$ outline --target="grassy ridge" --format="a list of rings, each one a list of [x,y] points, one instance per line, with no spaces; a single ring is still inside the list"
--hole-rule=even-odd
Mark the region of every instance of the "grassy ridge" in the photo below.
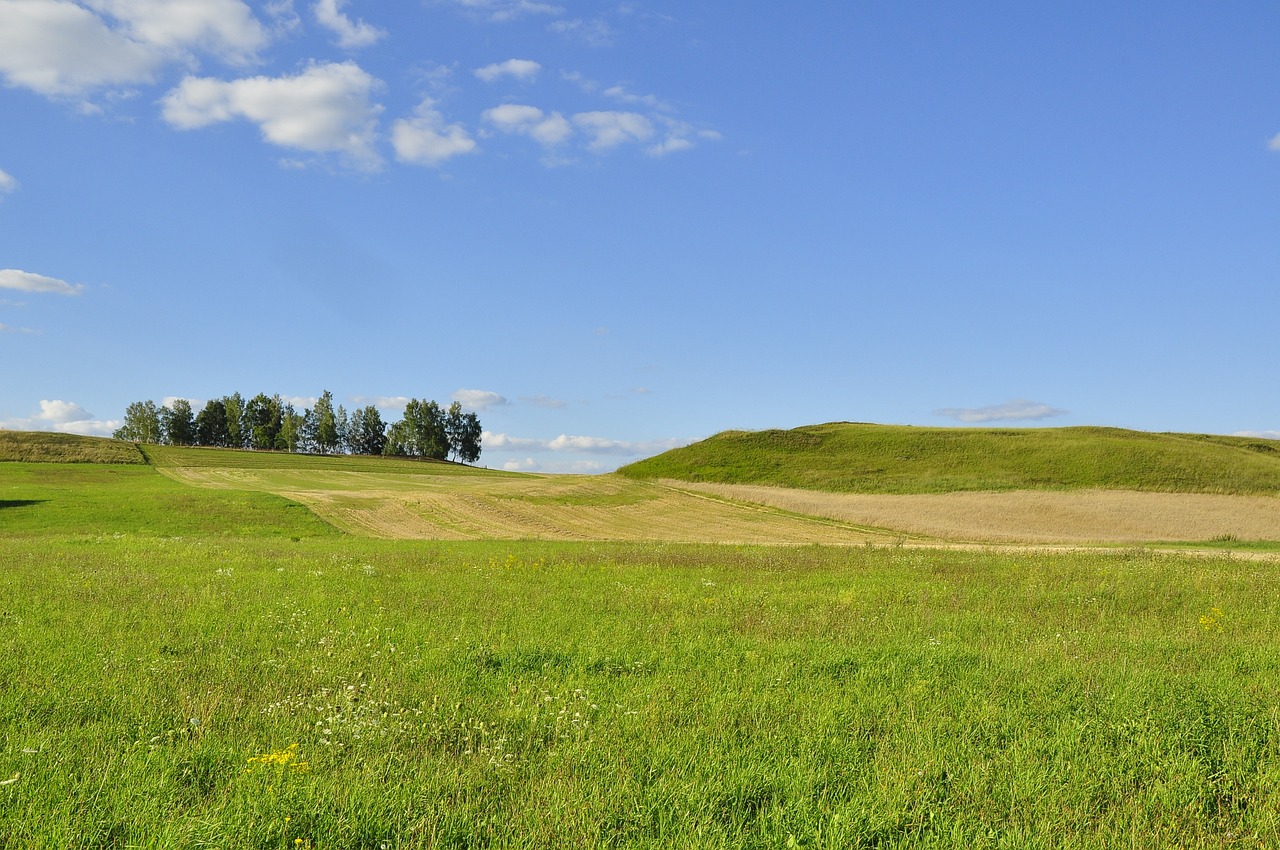
[[[46,432],[23,432],[0,430],[0,462],[96,463],[101,464],[144,464],[146,460],[134,444],[101,438]]]
[[[764,484],[832,492],[901,493],[1101,488],[1150,491],[1241,494],[1280,493],[1280,441],[1235,437],[1148,433],[1109,428],[1007,429],[931,428],[838,423],[784,430],[723,432],[704,441],[623,467],[618,474],[638,478],[661,478],[736,484]]]

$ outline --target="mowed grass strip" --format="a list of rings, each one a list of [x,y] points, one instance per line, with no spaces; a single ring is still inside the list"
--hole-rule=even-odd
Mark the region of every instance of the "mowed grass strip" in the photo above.
[[[934,540],[1010,544],[1128,544],[1162,542],[1190,542],[1280,550],[1280,499],[1275,496],[1090,490],[1073,491],[962,492],[939,494],[881,494],[835,493],[764,486],[680,482],[678,487],[740,501],[767,505],[802,514],[827,517],[857,525],[893,529]]]
[[[6,849],[120,847],[816,847],[1269,847],[1280,841],[1280,577],[1252,563],[1138,552],[1050,554],[632,544],[394,543],[346,538],[308,541],[112,539],[0,541],[0,841]]]
[[[630,477],[735,484],[769,485],[832,492],[887,493],[931,493],[978,491],[1098,489],[1236,494],[1280,494],[1280,441],[1254,438],[1152,433],[1093,427],[1026,429],[939,428],[831,423],[781,431],[732,431],[620,468],[619,473]]]
[[[202,535],[311,537],[335,535],[339,532],[298,503],[265,492],[217,490],[191,487],[172,480],[146,465],[73,464],[0,462],[0,536],[89,535],[130,535],[173,536]]]
[[[330,523],[353,534],[392,539],[447,539],[645,540],[685,542],[809,544],[820,543],[852,545],[893,541],[903,535],[841,520],[803,515],[774,507],[747,504],[614,476],[453,475],[439,476],[377,472],[328,471],[322,468],[264,469],[197,467],[162,468],[167,475],[194,486],[272,492],[303,504]]]
[[[329,471],[443,476],[454,475],[483,475],[503,477],[512,473],[438,460],[355,455],[314,455],[269,451],[177,446],[144,445],[140,448],[147,461],[158,468],[219,468],[224,469]]]

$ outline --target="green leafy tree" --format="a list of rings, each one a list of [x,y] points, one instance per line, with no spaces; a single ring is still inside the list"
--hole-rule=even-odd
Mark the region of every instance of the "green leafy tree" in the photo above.
[[[325,390],[314,408],[306,411],[305,441],[309,450],[324,454],[331,454],[337,451],[339,444],[339,437],[337,427],[337,417],[333,407],[331,391]]]
[[[240,393],[236,392],[222,400],[224,405],[228,435],[228,447],[242,448],[247,445],[247,435],[243,432],[242,423],[245,403]]]
[[[248,441],[248,446],[255,449],[271,449],[275,447],[276,436],[282,428],[280,404],[278,397],[272,398],[260,392],[245,403],[241,420],[243,433]]]
[[[194,444],[196,439],[195,428],[195,419],[190,402],[185,399],[175,399],[171,404],[161,409],[160,414],[161,426],[164,442],[173,445],[185,446]]]
[[[352,412],[348,429],[347,440],[351,452],[355,454],[368,455],[381,455],[387,443],[386,426],[376,406],[370,405],[363,408],[358,408]]]
[[[123,425],[113,433],[114,438],[132,442],[156,444],[160,442],[162,433],[159,409],[152,400],[133,402],[126,408]]]
[[[294,452],[298,451],[301,441],[305,422],[304,417],[296,412],[292,405],[286,403],[281,406],[281,429],[276,438],[276,448],[283,451]]]
[[[197,444],[202,446],[227,447],[232,443],[227,423],[227,416],[224,399],[215,399],[207,402],[205,406],[195,418],[195,436]]]
[[[348,414],[343,406],[339,405],[336,410],[335,417],[335,429],[337,441],[335,450],[338,452],[345,452],[349,450],[349,428],[350,424]]]
[[[456,459],[464,463],[473,464],[480,458],[482,447],[482,428],[476,412],[468,412],[462,417],[463,421],[457,444],[453,447]]]

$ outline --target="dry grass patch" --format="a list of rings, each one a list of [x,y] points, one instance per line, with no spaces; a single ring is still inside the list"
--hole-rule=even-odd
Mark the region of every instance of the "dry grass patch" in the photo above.
[[[434,476],[291,469],[198,468],[161,468],[162,473],[191,485],[238,490],[256,490],[274,493],[305,505],[321,518],[352,534],[388,539],[532,539],[555,540],[810,544],[817,543],[850,545],[891,541],[895,535],[828,517],[797,515],[776,507],[744,503],[657,484],[611,476]]]
[[[764,486],[681,482],[668,482],[671,486],[859,525],[896,529],[906,533],[962,542],[1021,543],[1128,543],[1158,541],[1204,541],[1229,535],[1240,540],[1273,540],[1280,536],[1280,497],[1260,496],[1090,490],[1069,492],[1023,491],[988,493],[970,492],[912,495],[840,494]]]

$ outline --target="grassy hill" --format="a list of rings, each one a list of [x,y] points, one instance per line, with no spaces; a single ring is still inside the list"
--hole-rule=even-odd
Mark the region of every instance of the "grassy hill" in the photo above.
[[[88,463],[109,464],[143,464],[147,461],[134,444],[105,438],[46,432],[24,432],[0,430],[0,462]]]
[[[932,428],[846,423],[831,423],[788,430],[726,431],[701,442],[623,467],[618,473],[627,477],[735,484],[764,484],[840,493],[935,493],[965,491],[1048,490],[1097,488],[1163,492],[1246,494],[1280,493],[1280,441],[1238,437],[1140,432],[1112,428],[1086,427],[1027,429]]]

